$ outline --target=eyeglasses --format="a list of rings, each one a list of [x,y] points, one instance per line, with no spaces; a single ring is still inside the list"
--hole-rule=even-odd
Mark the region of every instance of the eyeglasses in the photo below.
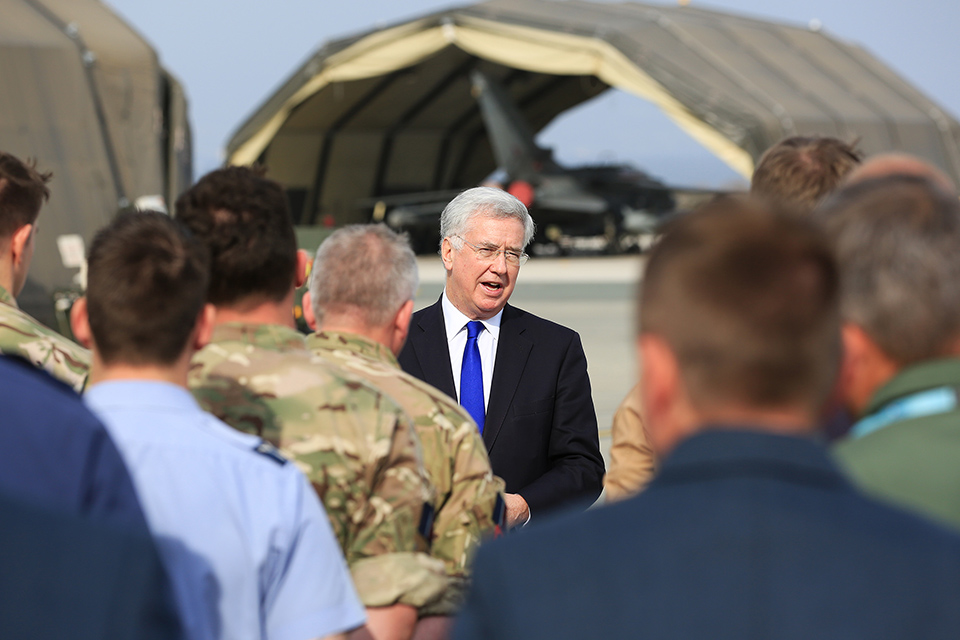
[[[470,247],[481,261],[487,262],[491,262],[497,259],[502,252],[506,262],[515,266],[522,266],[529,258],[528,254],[511,250],[505,250],[498,247],[493,247],[473,244],[461,236],[456,235],[461,241]]]

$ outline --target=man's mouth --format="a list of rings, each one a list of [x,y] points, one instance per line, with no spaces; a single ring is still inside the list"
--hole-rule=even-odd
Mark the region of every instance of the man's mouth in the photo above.
[[[494,292],[499,292],[503,287],[502,283],[494,282],[482,282],[481,285],[489,291]]]

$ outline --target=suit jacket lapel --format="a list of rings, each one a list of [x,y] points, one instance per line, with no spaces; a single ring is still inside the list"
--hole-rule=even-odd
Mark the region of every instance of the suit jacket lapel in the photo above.
[[[452,372],[441,305],[439,301],[424,311],[417,321],[418,331],[412,332],[408,338],[412,343],[414,351],[421,366],[425,381],[441,390],[452,398],[457,399],[456,389]]]
[[[532,340],[523,335],[526,327],[520,312],[507,304],[502,317],[494,371],[486,414],[483,438],[488,452],[492,449],[511,405],[533,344]]]

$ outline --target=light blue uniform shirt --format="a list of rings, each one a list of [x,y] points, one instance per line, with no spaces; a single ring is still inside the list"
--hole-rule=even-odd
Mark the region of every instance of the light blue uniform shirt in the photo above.
[[[203,412],[187,390],[171,384],[145,381],[116,381],[96,384],[85,394],[85,402],[102,419],[128,465],[148,522],[168,571],[189,638],[301,640],[345,631],[363,624],[366,614],[355,592],[346,564],[319,500],[302,473],[256,437],[235,431],[208,413]]]

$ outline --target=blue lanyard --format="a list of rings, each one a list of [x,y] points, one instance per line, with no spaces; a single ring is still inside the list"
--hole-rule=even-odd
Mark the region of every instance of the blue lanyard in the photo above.
[[[897,422],[950,412],[958,408],[957,388],[946,386],[920,392],[901,398],[887,405],[876,413],[862,419],[853,426],[850,432],[850,437],[859,438]]]

